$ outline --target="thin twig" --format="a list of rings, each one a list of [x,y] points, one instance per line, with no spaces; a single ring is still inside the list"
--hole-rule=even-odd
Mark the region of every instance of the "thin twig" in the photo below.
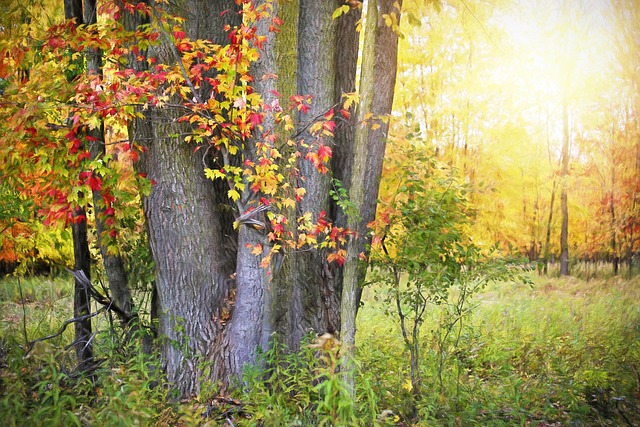
[[[70,319],[64,322],[60,329],[56,333],[43,337],[34,340],[30,342],[23,358],[27,357],[38,342],[42,342],[62,335],[65,331],[68,325],[76,322],[80,322],[96,316],[108,309],[105,307],[101,307],[98,311],[81,316]]]

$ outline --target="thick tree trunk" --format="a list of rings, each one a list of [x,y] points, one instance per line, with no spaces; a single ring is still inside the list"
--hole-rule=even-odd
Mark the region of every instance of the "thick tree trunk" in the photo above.
[[[149,243],[156,270],[156,284],[158,299],[159,334],[162,339],[162,355],[168,379],[174,384],[182,396],[196,395],[204,380],[221,380],[228,383],[227,372],[208,368],[220,361],[221,342],[226,314],[233,304],[232,288],[236,263],[236,237],[231,226],[230,214],[221,205],[226,198],[226,192],[216,192],[214,183],[204,176],[202,151],[197,152],[180,138],[169,135],[185,133],[189,129],[175,123],[178,113],[168,109],[146,111],[146,118],[132,123],[131,136],[134,141],[145,147],[138,164],[139,170],[156,182],[143,204],[149,237]],[[204,38],[223,44],[228,41],[224,27],[227,23],[233,26],[238,23],[237,5],[233,1],[215,2],[191,0],[176,6],[176,10],[186,18],[187,35],[193,39]],[[168,64],[177,62],[169,50],[160,49],[151,53]],[[139,68],[144,64],[132,64]]]
[[[275,331],[274,299],[278,297],[271,283],[274,272],[270,267],[261,266],[262,259],[268,256],[271,249],[271,244],[268,238],[267,217],[259,210],[267,207],[258,202],[264,195],[252,191],[251,184],[245,179],[245,189],[239,201],[241,211],[257,208],[256,214],[250,218],[265,225],[259,227],[249,223],[241,223],[238,234],[236,272],[235,302],[232,314],[225,330],[221,354],[223,363],[218,364],[218,369],[228,377],[241,378],[244,365],[252,365],[256,363],[257,349],[267,349],[271,333]],[[278,88],[276,79],[268,76],[275,74],[279,75],[276,33],[270,30],[271,21],[262,19],[255,24],[257,35],[267,37],[260,58],[252,65],[251,72],[254,78],[253,88],[261,95],[264,104],[273,108],[264,112],[263,122],[254,131],[252,137],[243,143],[243,159],[259,165],[257,143],[266,143],[276,131],[274,113],[279,101],[275,94]],[[273,15],[279,14],[278,4],[273,4]],[[256,1],[255,7],[262,7],[266,2]],[[255,248],[263,248],[256,254]]]
[[[154,118],[168,123],[164,126],[153,126],[153,142],[141,158],[143,167],[149,178],[155,180],[156,184],[144,203],[144,207],[153,259],[156,267],[156,282],[159,304],[159,334],[163,338],[162,353],[168,377],[185,396],[198,393],[202,379],[202,368],[213,360],[215,341],[222,329],[221,317],[225,299],[229,294],[234,264],[231,251],[224,248],[212,182],[204,176],[201,156],[181,140],[165,136],[176,132],[165,111]]]
[[[306,123],[313,118],[326,112],[334,105],[335,81],[335,21],[331,17],[332,13],[341,4],[336,0],[319,2],[310,0],[301,0],[299,8],[298,35],[298,71],[297,78],[299,94],[314,96],[308,113],[299,117],[299,123]],[[308,251],[291,254],[289,271],[291,275],[291,287],[288,322],[291,328],[288,339],[295,346],[308,331],[336,333],[340,326],[340,290],[333,287],[330,281],[331,272],[326,259],[326,254],[320,250],[314,249]],[[317,220],[321,211],[328,211],[328,194],[330,186],[330,176],[317,171],[312,163],[304,159],[308,149],[302,148],[302,159],[299,164],[300,175],[307,194],[300,204],[298,214],[311,212],[313,221]],[[302,144],[309,145],[311,150],[316,141],[307,131],[301,135]],[[331,146],[333,141],[326,137],[323,142]]]

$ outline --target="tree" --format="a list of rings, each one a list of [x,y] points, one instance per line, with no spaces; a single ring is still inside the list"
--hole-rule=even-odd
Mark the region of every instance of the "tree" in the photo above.
[[[381,176],[390,118],[395,90],[399,26],[402,1],[370,1],[367,7],[364,46],[360,80],[360,99],[357,111],[357,125],[353,147],[353,162],[348,189],[353,210],[347,213],[347,228],[355,232],[347,244],[341,304],[341,325],[342,341],[344,346],[342,366],[343,371],[348,373],[347,378],[351,394],[355,395],[355,376],[352,364],[355,357],[355,348],[356,316],[360,290],[362,286],[365,274],[361,257],[365,254],[367,241],[366,237],[368,226],[375,218]]]
[[[187,96],[181,97],[178,90],[159,106],[139,111],[144,117],[134,120],[130,138],[142,146],[140,171],[156,183],[144,205],[157,276],[160,310],[160,333],[167,337],[162,350],[169,378],[184,396],[198,391],[200,381],[211,379],[229,383],[240,376],[244,365],[255,363],[257,348],[266,346],[271,331],[282,331],[294,347],[308,330],[338,333],[340,326],[340,295],[342,283],[336,279],[344,257],[347,230],[330,219],[330,157],[337,115],[350,116],[336,108],[336,81],[349,86],[349,73],[337,73],[337,31],[355,31],[355,27],[338,26],[332,17],[339,3],[300,1],[296,73],[274,75],[273,71],[288,71],[280,53],[290,48],[290,42],[270,33],[280,24],[273,11],[291,12],[289,7],[280,8],[271,2],[245,3],[242,12],[231,2],[217,5],[220,9],[212,13],[209,6],[192,1],[184,4],[187,14],[176,8],[185,21],[185,32],[153,8],[148,11],[166,27],[159,27],[163,43],[149,50],[147,57],[174,70]],[[291,77],[296,81],[296,91],[290,102],[297,116],[287,116],[273,90],[279,87],[291,88]],[[198,48],[216,56],[217,65],[198,72]],[[178,135],[186,135],[196,146],[180,145]],[[344,65],[354,72],[356,57],[352,53]],[[227,44],[204,46],[197,41],[205,38]],[[344,163],[354,152],[347,146],[342,146]],[[230,35],[214,31],[227,25]],[[293,137],[284,133],[293,131],[293,122],[298,124]],[[165,106],[183,105],[183,111]],[[340,169],[347,183],[351,176]],[[350,49],[358,40],[351,36]]]

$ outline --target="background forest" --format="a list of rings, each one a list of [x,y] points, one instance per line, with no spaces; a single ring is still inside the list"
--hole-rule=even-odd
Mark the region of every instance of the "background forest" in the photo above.
[[[490,425],[640,425],[640,121],[640,8],[635,0],[286,1],[31,1],[0,1],[0,415],[7,425]]]

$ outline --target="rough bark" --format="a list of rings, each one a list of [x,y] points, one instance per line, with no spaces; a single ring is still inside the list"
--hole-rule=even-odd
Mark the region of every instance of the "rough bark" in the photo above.
[[[164,339],[162,354],[169,380],[175,384],[183,395],[197,394],[202,379],[202,363],[210,362],[213,357],[214,342],[221,330],[220,318],[225,299],[229,292],[234,263],[222,244],[221,227],[216,209],[212,182],[204,176],[200,154],[179,139],[165,136],[177,132],[166,112],[160,112],[156,119],[167,124],[152,126],[152,143],[141,158],[143,170],[156,182],[151,194],[143,201],[152,255],[156,268],[156,282],[159,306],[159,334]]]
[[[365,190],[364,185],[366,172],[368,135],[371,130],[369,124],[366,119],[371,113],[374,94],[374,69],[378,14],[378,0],[369,0],[367,9],[359,91],[360,98],[357,114],[357,124],[353,148],[353,159],[349,189],[350,200],[357,212],[362,212],[364,204],[364,198]],[[351,397],[355,398],[355,369],[353,365],[355,358],[355,343],[357,300],[357,296],[359,285],[359,240],[363,238],[363,232],[360,215],[350,214],[347,219],[347,224],[349,229],[356,231],[357,235],[350,237],[347,246],[347,253],[344,265],[344,278],[341,299],[341,338],[342,344],[341,357],[341,368],[344,373],[347,386]]]
[[[298,67],[297,82],[299,94],[314,96],[308,113],[299,117],[299,123],[305,123],[328,110],[334,105],[335,81],[335,21],[331,17],[334,10],[341,4],[336,0],[320,2],[309,0],[301,0],[299,8],[298,34],[302,35],[298,40]],[[339,329],[339,312],[340,290],[331,287],[328,279],[331,275],[324,252],[316,249],[292,254],[290,261],[290,269],[292,285],[288,324],[292,327],[289,338],[292,343],[299,342],[308,331],[336,333]],[[298,214],[310,212],[314,221],[318,218],[320,211],[328,211],[328,194],[330,183],[330,175],[319,173],[311,163],[304,158],[308,149],[302,148],[302,159],[299,164],[300,175],[307,194],[299,206]],[[315,139],[306,131],[301,136],[302,144],[312,144]],[[331,145],[333,141],[326,137],[323,143]]]
[[[298,0],[278,2],[277,14],[282,21],[279,32],[275,34],[275,40],[270,40],[269,48],[273,49],[274,57],[275,73],[278,77],[277,82],[277,90],[281,95],[280,102],[283,109],[288,112],[290,96],[297,94],[297,78],[298,52],[297,54],[299,4]],[[289,349],[296,350],[300,345],[299,335],[289,333],[296,328],[293,323],[294,317],[291,313],[291,304],[294,286],[292,278],[293,274],[294,256],[283,253],[278,268],[274,270],[270,288],[272,305],[271,310],[272,322],[275,330],[279,335],[279,339],[283,341]],[[278,129],[280,146],[287,147],[282,144],[289,135],[282,129]],[[295,218],[295,209],[287,209],[284,214],[289,218]],[[291,185],[296,185],[296,182],[292,179]],[[291,155],[287,151],[284,156]]]
[[[149,236],[150,247],[156,270],[156,284],[158,295],[159,335],[163,338],[162,356],[168,378],[183,396],[198,394],[201,381],[219,379],[212,376],[214,371],[206,368],[213,364],[219,355],[223,311],[231,309],[230,292],[232,287],[236,248],[228,243],[235,240],[235,236],[224,236],[231,228],[231,221],[221,222],[229,217],[226,207],[221,206],[222,195],[216,193],[213,182],[204,177],[202,154],[177,137],[167,136],[188,131],[185,126],[176,124],[177,113],[168,109],[147,111],[145,119],[133,122],[131,132],[132,139],[147,149],[140,156],[138,168],[156,183],[143,204]],[[239,18],[237,6],[233,1],[211,2],[200,0],[191,0],[175,6],[177,12],[186,18],[186,30],[189,37],[210,39],[218,43],[226,43],[225,23],[235,24]],[[161,61],[172,63],[176,62],[169,49],[158,48],[156,52],[149,52]]]
[[[218,370],[233,378],[241,378],[244,365],[255,365],[258,348],[266,349],[271,335],[275,328],[273,300],[276,296],[271,285],[272,269],[261,267],[261,260],[269,254],[271,245],[267,236],[266,217],[260,212],[250,218],[255,221],[259,221],[266,226],[257,227],[253,224],[240,222],[237,247],[235,302],[232,314],[225,330],[221,354],[223,363],[218,363]],[[271,22],[267,20],[260,20],[255,24],[257,35],[267,37],[259,60],[252,65],[251,74],[255,77],[253,87],[262,97],[264,104],[273,107],[278,101],[275,94],[277,87],[277,80],[267,76],[278,73],[276,54],[276,33],[269,29]],[[243,158],[259,164],[256,145],[275,132],[274,108],[264,112],[263,123],[254,130],[253,136],[243,143]],[[245,190],[238,202],[242,211],[252,208],[263,208],[258,202],[262,195],[251,190],[251,183],[245,179]],[[273,14],[278,14],[278,4],[273,4]],[[258,246],[263,250],[258,254],[252,252]],[[254,6],[261,7],[264,3],[258,0]]]

